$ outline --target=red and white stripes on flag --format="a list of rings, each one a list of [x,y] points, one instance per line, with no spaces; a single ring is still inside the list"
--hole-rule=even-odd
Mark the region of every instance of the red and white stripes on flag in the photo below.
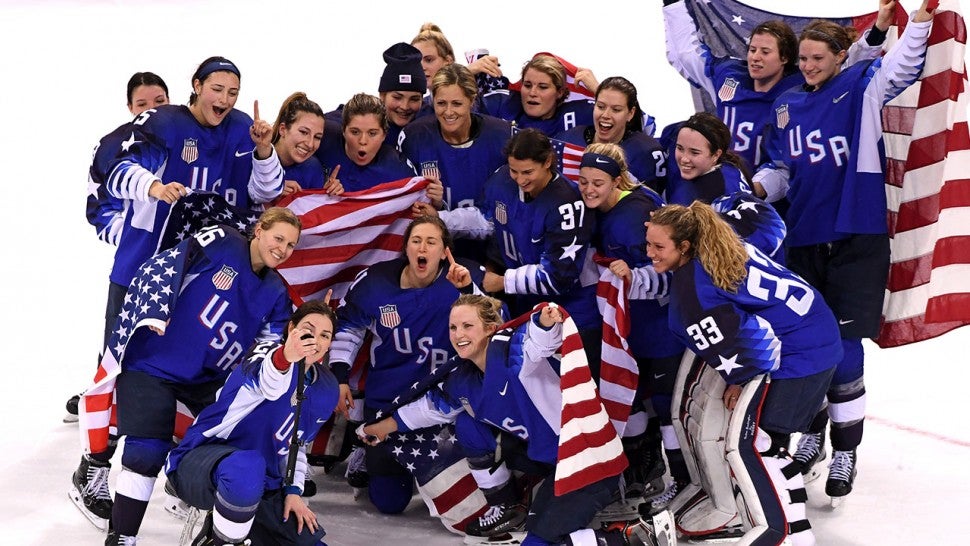
[[[923,72],[918,81],[886,106],[883,111],[884,139],[887,158],[886,185],[891,243],[891,265],[883,312],[883,323],[877,342],[882,347],[898,346],[934,337],[970,322],[970,133],[967,120],[968,101],[965,56],[967,31],[957,0],[942,0],[934,15]]]
[[[606,267],[613,260],[596,255],[594,259],[599,266],[600,276],[597,286],[597,305],[603,318],[600,379],[599,392],[605,408],[619,436],[623,436],[631,410],[639,379],[639,369],[630,349],[627,339],[630,332],[630,314],[627,294],[629,283],[624,279],[617,276]]]
[[[283,198],[275,204],[287,207],[299,216],[302,222],[301,237],[291,257],[279,267],[278,271],[288,283],[292,299],[298,304],[311,299],[323,299],[328,289],[333,289],[332,302],[337,302],[344,297],[357,274],[370,265],[398,257],[403,249],[403,234],[411,219],[411,206],[420,199],[427,201],[424,190],[429,183],[422,176],[385,183],[363,191],[346,193],[337,197],[328,195],[321,190],[299,192]]]
[[[565,319],[563,323],[563,342],[561,347],[560,384],[562,395],[561,423],[554,486],[555,495],[560,496],[609,477],[620,475],[628,465],[619,436],[605,409],[592,378],[585,352],[575,323],[564,309],[560,308]]]
[[[560,57],[552,53],[546,52],[539,52],[534,55],[532,59],[543,55],[552,57],[562,64],[565,69],[567,75],[566,80],[566,86],[569,91],[569,94],[564,101],[583,100],[590,100],[595,98],[595,90],[590,90],[574,78],[578,70],[576,66]],[[521,81],[509,84],[510,89],[516,91],[521,91]]]

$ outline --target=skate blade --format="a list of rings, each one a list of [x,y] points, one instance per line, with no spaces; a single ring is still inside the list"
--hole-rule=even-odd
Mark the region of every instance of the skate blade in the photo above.
[[[80,420],[76,414],[67,413],[62,419],[63,424],[64,423],[76,423]]]
[[[842,506],[844,503],[846,496],[840,497],[830,497],[830,508],[834,510]]]
[[[165,511],[177,519],[183,521],[187,521],[189,514],[189,506],[176,497],[167,495],[164,505]]]
[[[592,528],[597,528],[605,523],[630,521],[640,519],[639,506],[647,501],[641,497],[628,497],[624,500],[617,501],[605,507],[595,514],[589,525]]]
[[[463,540],[463,543],[470,546],[489,546],[512,545],[521,545],[527,533],[523,531],[515,531],[489,537],[482,537],[466,535]]]
[[[107,532],[109,523],[108,519],[101,518],[89,511],[85,506],[81,495],[77,493],[76,489],[72,487],[68,492],[69,497],[72,502],[85,517],[87,519],[98,529],[103,532]]]

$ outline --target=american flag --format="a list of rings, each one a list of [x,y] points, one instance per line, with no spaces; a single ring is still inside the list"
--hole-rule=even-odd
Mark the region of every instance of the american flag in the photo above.
[[[298,303],[307,300],[324,298],[328,289],[333,289],[332,304],[344,297],[357,274],[372,264],[398,257],[403,249],[403,234],[411,219],[411,206],[420,199],[427,202],[424,191],[428,183],[422,176],[385,183],[363,191],[346,193],[336,197],[319,190],[299,192],[282,198],[276,205],[287,207],[300,217],[303,225],[300,240],[292,256],[277,269],[289,285],[291,297]]]
[[[888,166],[886,182],[892,258],[881,330],[877,342],[882,347],[897,346],[935,337],[970,322],[970,191],[970,133],[967,122],[968,102],[965,56],[967,31],[957,0],[943,0],[935,13],[922,75],[918,81],[884,108],[883,119]]]
[[[420,493],[433,516],[439,517],[448,530],[464,533],[466,526],[486,512],[488,505],[472,474],[450,426],[440,425],[406,433],[395,433],[387,439],[395,459],[414,476]]]
[[[259,212],[230,205],[223,196],[215,193],[193,191],[173,204],[162,228],[162,232],[156,252],[168,249],[205,227],[218,224],[230,225],[245,234],[258,220]]]
[[[580,165],[584,151],[583,147],[555,139],[550,139],[557,156],[557,166],[559,171],[567,178],[578,183]]]
[[[897,346],[932,338],[970,322],[970,218],[966,218],[970,200],[966,188],[970,180],[970,133],[967,122],[966,27],[957,0],[941,0],[935,14],[923,71],[918,81],[883,108],[884,143],[887,157],[886,186],[892,260],[883,311],[883,323],[877,342],[882,347]],[[745,39],[755,24],[768,19],[782,19],[798,31],[811,20],[757,10],[733,0],[685,0],[704,41],[715,55],[743,57],[746,49]],[[835,21],[862,30],[874,23],[875,12]],[[908,19],[902,6],[897,4],[895,28],[891,28],[886,47],[890,47]]]
[[[113,423],[115,381],[120,372],[126,346],[131,336],[138,328],[150,326],[163,330],[177,299],[190,254],[187,243],[159,253],[140,268],[137,275],[132,281],[124,301],[118,324],[104,352],[92,385],[80,399],[78,413],[82,447],[85,453],[102,453],[108,448],[109,428]],[[184,418],[180,417],[180,421],[184,426]]]
[[[630,331],[629,302],[627,298],[628,282],[612,273],[608,268],[611,259],[595,255],[594,260],[599,267],[600,277],[597,286],[597,304],[603,317],[600,379],[599,390],[601,399],[618,435],[622,437],[630,414],[639,379],[639,369],[627,342]]]
[[[628,465],[618,433],[610,419],[597,391],[575,323],[564,309],[559,308],[564,316],[560,369],[560,386],[562,393],[562,411],[557,462],[555,473],[554,492],[558,497],[611,476],[619,476]]]

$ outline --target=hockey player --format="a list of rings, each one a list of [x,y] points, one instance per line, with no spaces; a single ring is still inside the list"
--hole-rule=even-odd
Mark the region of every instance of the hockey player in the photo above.
[[[706,392],[711,400],[695,400],[689,409],[695,426],[706,426],[705,412],[719,412],[718,397],[730,415],[723,446],[745,532],[740,545],[778,544],[788,535],[795,546],[815,544],[805,513],[806,496],[802,477],[788,451],[791,433],[806,430],[829,384],[842,353],[837,322],[818,291],[750,245],[745,245],[710,206],[696,201],[688,207],[669,205],[653,214],[647,228],[647,251],[657,272],[673,271],[670,306],[670,328],[723,379],[720,388],[698,389],[692,395],[701,399]],[[698,444],[699,457],[712,466],[724,460],[724,452],[705,451],[707,444]]]
[[[693,85],[704,90],[715,103],[717,115],[729,128],[731,149],[742,158],[747,169],[752,171],[767,159],[761,154],[765,129],[772,121],[772,103],[782,92],[804,83],[804,78],[797,68],[798,53],[795,33],[785,22],[776,20],[762,22],[752,30],[747,42],[748,46],[745,59],[714,56],[709,47],[701,41],[698,30],[683,0],[664,0],[663,14],[666,33],[667,57],[671,65]],[[853,48],[849,63],[857,59],[872,59],[879,55],[886,33],[893,21],[893,10],[890,3],[880,0],[878,16],[873,28],[867,30]]]
[[[556,135],[556,139],[586,147],[594,143],[611,143],[620,145],[624,152],[630,173],[637,180],[658,193],[662,193],[666,186],[667,155],[659,143],[651,135],[653,129],[645,130],[644,124],[645,118],[652,122],[652,118],[643,113],[639,105],[636,87],[624,77],[615,76],[604,79],[596,90],[593,112],[594,123],[590,125],[581,125]]]
[[[88,174],[88,191],[86,213],[88,221],[96,230],[99,239],[117,247],[125,223],[126,201],[113,196],[107,190],[105,183],[107,176],[107,166],[130,133],[130,121],[121,125],[100,140],[94,150],[92,162]],[[151,72],[137,72],[131,76],[127,84],[127,105],[132,116],[137,116],[146,110],[169,103],[168,88],[162,78]],[[108,299],[105,310],[104,345],[109,341],[120,306],[120,300],[125,294],[127,287],[109,282]],[[74,395],[66,403],[67,414],[65,422],[77,421],[77,410],[79,395]]]
[[[539,53],[524,65],[521,73],[520,90],[498,89],[486,93],[481,97],[479,108],[481,112],[513,122],[519,129],[534,128],[550,137],[574,127],[593,124],[593,101],[584,97],[571,98],[571,91],[567,84],[567,69],[559,59],[547,53]],[[592,72],[585,68],[572,67],[576,81],[580,83],[590,95],[596,92],[598,83]]]
[[[250,239],[229,226],[212,226],[145,262],[129,289],[119,326],[117,344],[108,348],[121,366],[116,385],[118,433],[126,438],[106,545],[134,544],[158,474],[171,447],[177,400],[195,414],[212,402],[233,365],[240,361],[246,348],[256,340],[278,340],[292,307],[284,283],[274,269],[290,256],[300,234],[300,220],[287,209],[273,207],[261,216]],[[92,469],[102,472],[105,480],[110,466],[86,454],[74,476],[75,489],[82,492],[85,479],[102,479]],[[135,318],[136,313],[158,308],[158,317]]]
[[[489,255],[491,270],[486,272],[482,287],[489,293],[505,292],[513,316],[525,312],[541,301],[550,300],[566,308],[576,322],[596,378],[598,373],[602,327],[602,319],[596,307],[595,288],[599,276],[589,248],[594,226],[593,215],[588,213],[576,185],[555,170],[555,152],[548,137],[536,129],[526,129],[516,133],[502,149],[508,164],[494,173],[486,182],[484,199],[480,208],[461,208],[440,212],[442,219],[457,236],[489,240],[497,255]],[[419,204],[415,207],[422,212],[438,213],[426,204]]]
[[[740,191],[751,192],[748,183],[750,175],[741,158],[730,149],[731,143],[728,127],[713,114],[701,112],[694,115],[681,124],[677,132],[674,156],[679,176],[670,177],[666,192],[667,202],[674,204],[688,205],[696,199],[710,204],[714,199]]]
[[[896,45],[882,59],[842,68],[850,42],[845,29],[831,22],[813,21],[799,37],[799,66],[806,83],[779,96],[774,105],[775,117],[765,146],[771,162],[757,173],[754,180],[766,190],[768,198],[786,196],[791,205],[787,213],[786,260],[790,267],[821,292],[839,320],[845,359],[840,363],[828,394],[828,408],[821,411],[808,434],[801,439],[796,457],[806,470],[823,456],[826,415],[831,419],[832,460],[825,491],[835,502],[851,492],[856,472],[857,448],[862,441],[865,410],[864,359],[862,339],[878,335],[889,265],[889,239],[887,234],[884,177],[885,158],[881,140],[881,108],[916,80],[923,65],[932,16],[927,0],[917,9]],[[881,5],[894,6],[893,0],[881,0]]]
[[[305,446],[312,441],[336,406],[338,387],[333,374],[322,362],[330,347],[337,318],[326,302],[310,301],[300,306],[290,319],[282,343],[268,341],[257,344],[242,363],[228,377],[215,402],[204,409],[178,446],[169,453],[165,470],[179,495],[191,505],[210,512],[193,546],[241,544],[248,536],[255,544],[320,545],[324,530],[313,511],[305,504],[300,495],[306,473]],[[299,445],[294,467],[288,468],[295,437]],[[304,388],[298,388],[298,382],[305,382]]]
[[[366,441],[378,445],[391,433],[426,427],[433,423],[455,422],[460,445],[467,451],[474,475],[493,508],[467,528],[470,536],[498,536],[517,529],[524,522],[527,533],[522,546],[573,544],[642,544],[648,533],[640,523],[613,531],[587,529],[596,512],[611,502],[618,489],[617,473],[607,471],[594,482],[557,496],[553,491],[557,464],[579,464],[575,461],[559,462],[557,451],[561,426],[560,360],[549,358],[563,345],[563,312],[552,304],[513,322],[501,331],[500,301],[481,295],[462,295],[452,306],[449,322],[450,338],[457,354],[446,366],[451,370],[440,387],[433,387],[422,397],[397,409],[392,415],[362,428]],[[543,478],[527,511],[518,505],[511,474],[512,469]],[[605,452],[610,444],[597,447]]]
[[[629,492],[649,498],[663,493],[665,467],[661,447],[662,436],[673,479],[682,483],[689,480],[688,472],[672,429],[671,414],[672,388],[685,346],[669,331],[666,300],[662,303],[655,299],[630,300],[630,332],[627,342],[640,370],[639,381],[631,412],[622,438],[630,465],[626,480]],[[653,268],[646,254],[644,219],[664,204],[662,198],[652,190],[634,183],[626,166],[623,150],[617,144],[593,143],[587,147],[580,164],[579,188],[587,209],[596,213],[597,219],[593,239],[593,247],[600,256],[611,261],[607,267],[618,277],[630,277],[632,268]]]
[[[351,396],[351,367],[365,343],[365,338],[371,336],[367,371],[361,420],[369,420],[387,409],[397,397],[406,394],[412,385],[446,362],[454,354],[447,340],[447,308],[460,293],[447,278],[450,233],[440,219],[426,216],[414,219],[404,233],[403,257],[371,265],[359,274],[339,308],[341,323],[336,333],[331,355],[331,364],[340,386],[339,410],[345,413],[357,404]],[[368,496],[380,513],[394,514],[402,512],[412,499],[414,479],[422,486],[434,477],[414,474],[401,464],[388,445],[365,448],[366,468],[369,477]],[[456,514],[439,514],[449,528],[471,516],[485,501],[479,494],[462,505],[472,510],[455,520]],[[467,261],[475,285],[481,286],[483,268]]]
[[[385,143],[388,124],[388,116],[385,108],[378,97],[363,93],[357,93],[341,109],[341,133],[327,131],[323,142],[315,154],[323,167],[325,176],[331,178],[337,176],[345,191],[352,192],[367,189],[382,183],[415,176],[414,168],[393,146]]]
[[[120,312],[124,296],[139,267],[158,250],[162,229],[172,204],[190,191],[212,191],[224,196],[229,203],[242,207],[270,201],[283,190],[282,171],[270,141],[271,127],[265,121],[255,120],[234,108],[239,92],[240,72],[233,63],[222,57],[211,57],[200,64],[191,80],[193,92],[187,106],[164,105],[144,111],[132,121],[126,138],[117,144],[113,158],[107,162],[105,184],[110,194],[129,203],[110,275],[106,328],[113,329]],[[85,479],[80,487],[87,508],[96,504],[110,507],[110,501],[98,496]],[[95,466],[106,469],[114,449],[91,455]]]
[[[473,74],[462,65],[452,63],[437,71],[431,83],[432,101],[435,116],[420,119],[404,128],[399,141],[399,149],[419,171],[421,175],[439,180],[444,185],[444,208],[449,210],[461,207],[473,207],[480,204],[487,178],[506,162],[502,149],[511,135],[511,126],[507,121],[490,116],[472,113],[478,91]]]
[[[290,95],[281,106],[273,128],[272,143],[285,173],[284,187],[281,196],[302,190],[323,189],[329,194],[338,195],[344,191],[334,176],[325,179],[322,167],[314,155],[320,146],[324,136],[324,114],[318,104],[307,97],[305,93],[297,92]]]

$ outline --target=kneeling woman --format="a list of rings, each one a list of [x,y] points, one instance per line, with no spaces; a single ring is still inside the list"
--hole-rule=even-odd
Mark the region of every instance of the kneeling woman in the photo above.
[[[436,423],[455,422],[458,442],[465,451],[473,473],[492,509],[468,527],[468,535],[495,536],[517,528],[524,521],[528,534],[522,545],[573,544],[596,544],[596,531],[586,528],[597,512],[615,499],[623,466],[622,458],[604,458],[598,480],[590,476],[582,486],[557,496],[554,491],[561,420],[560,364],[567,369],[567,355],[560,361],[552,357],[563,343],[563,312],[551,304],[501,329],[500,301],[481,295],[462,295],[452,306],[449,322],[450,340],[457,354],[446,367],[451,370],[441,387],[432,387],[423,397],[399,408],[389,417],[363,428],[364,440],[373,443],[382,441],[393,432],[419,429]],[[518,506],[509,468],[543,479],[526,514]],[[613,439],[599,449],[619,457],[622,448],[614,433]],[[617,544],[624,543],[619,531],[611,531]],[[501,452],[502,464],[496,468],[496,452]]]
[[[731,413],[726,442],[726,459],[741,496],[739,512],[745,519],[743,545],[779,544],[790,532],[793,545],[815,544],[806,516],[804,482],[787,449],[792,432],[806,431],[825,394],[842,352],[837,322],[817,290],[752,246],[742,243],[731,227],[708,205],[695,200],[689,207],[669,204],[652,214],[647,231],[647,252],[658,274],[672,270],[669,328],[725,380],[723,406]],[[717,410],[712,406],[701,411]]]
[[[169,455],[166,470],[180,497],[194,507],[212,510],[194,544],[240,544],[248,537],[258,544],[319,545],[325,532],[300,496],[307,469],[305,449],[335,409],[339,390],[336,379],[322,362],[330,347],[337,318],[326,302],[310,301],[300,306],[290,319],[284,343],[263,342],[256,345],[243,363],[231,373],[215,402],[202,411],[181,442]],[[291,469],[289,450],[295,433],[300,446]]]

